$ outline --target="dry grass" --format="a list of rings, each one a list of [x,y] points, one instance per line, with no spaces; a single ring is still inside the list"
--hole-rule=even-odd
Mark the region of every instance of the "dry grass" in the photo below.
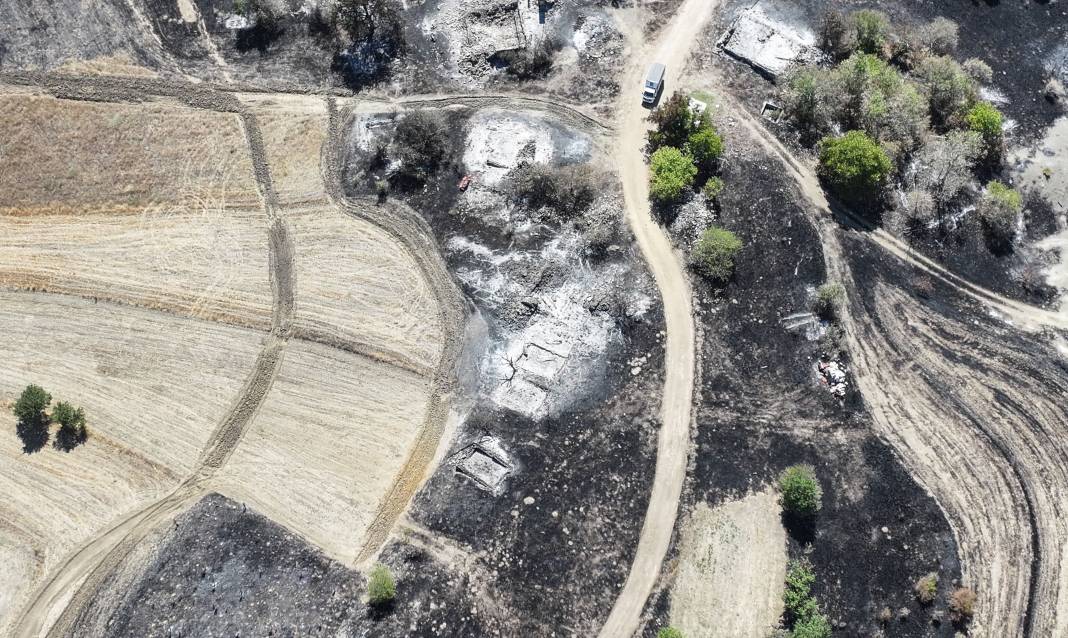
[[[0,484],[5,486],[0,505],[0,554],[26,566],[26,556],[34,557],[33,569],[18,568],[17,573],[0,581],[0,603],[17,604],[40,576],[77,545],[125,513],[165,494],[191,469],[221,415],[238,392],[259,349],[259,333],[130,308],[53,295],[0,293],[0,325],[5,326],[5,338],[0,346],[0,450]],[[9,407],[20,390],[31,381],[43,386],[57,399],[85,407],[90,434],[88,443],[67,454],[48,446],[33,454],[24,454]]]
[[[269,95],[250,94],[240,96],[241,100],[248,105],[258,118],[268,161],[271,167],[272,179],[280,202],[284,204],[327,202],[327,194],[322,180],[320,156],[328,135],[328,115],[325,102],[322,98],[296,95]]]
[[[361,545],[363,534],[403,465],[425,417],[430,388],[426,379],[394,367],[313,343],[294,341],[289,344],[282,368],[262,409],[230,460],[217,477],[220,491],[253,507],[299,533],[336,558],[351,562]]]
[[[259,198],[241,125],[237,115],[215,113],[162,102],[138,104],[109,104],[63,100],[42,96],[0,95],[0,131],[5,132],[0,144],[0,180],[5,186],[4,202],[0,202],[0,213],[28,215],[44,212],[67,212],[81,215],[98,209],[139,213],[144,206],[166,202],[181,202],[191,195],[231,207],[259,207]]]
[[[780,521],[780,509],[774,493],[764,492],[711,509],[703,503],[697,506],[682,532],[678,571],[671,595],[671,623],[689,638],[764,638],[772,633],[782,612],[782,597],[786,568],[786,535]]]
[[[364,343],[387,359],[413,369],[435,368],[442,351],[442,328],[436,300],[417,266],[408,256],[402,246],[382,231],[364,221],[345,216],[333,208],[291,209],[284,213],[292,228],[296,247],[295,271],[298,282],[295,309],[295,321],[298,329],[314,334],[317,339],[347,347]]]

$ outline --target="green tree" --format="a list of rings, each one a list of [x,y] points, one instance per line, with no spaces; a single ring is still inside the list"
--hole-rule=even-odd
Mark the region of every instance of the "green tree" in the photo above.
[[[418,110],[405,115],[398,123],[393,141],[395,155],[401,162],[400,173],[417,181],[422,181],[429,175],[435,172],[444,161],[447,155],[449,134],[447,124],[443,115],[437,112],[426,110]]]
[[[723,151],[723,140],[714,127],[709,121],[701,125],[688,139],[686,146],[687,153],[693,158],[693,162],[700,172],[707,174],[713,171]]]
[[[724,282],[729,279],[734,269],[735,258],[742,247],[742,242],[734,233],[722,228],[713,226],[706,229],[693,248],[692,261],[695,268],[703,275],[713,280]]]
[[[796,465],[786,468],[779,477],[779,487],[781,494],[781,504],[784,510],[788,513],[800,516],[813,516],[821,509],[822,490],[812,467],[807,465]]]
[[[986,189],[977,206],[977,212],[984,226],[995,242],[1007,244],[1011,242],[1015,234],[1018,217],[1022,209],[1022,199],[1019,192],[998,181],[993,181],[987,184]]]
[[[32,426],[44,425],[48,422],[45,412],[52,399],[51,395],[42,388],[34,384],[29,384],[22,392],[13,407],[13,411],[20,423]]]
[[[677,90],[668,100],[650,114],[649,119],[655,124],[655,128],[648,133],[648,141],[649,151],[655,151],[663,147],[684,148],[690,137],[698,129],[698,123],[689,106],[689,98]]]
[[[53,421],[59,423],[60,427],[57,433],[55,443],[56,447],[68,451],[84,442],[87,437],[85,413],[81,408],[77,408],[66,402],[61,401],[56,403],[51,415]]]
[[[381,564],[377,564],[371,569],[368,580],[368,595],[370,604],[374,606],[381,606],[390,603],[395,599],[396,593],[396,586],[394,578],[388,568]]]
[[[657,638],[684,638],[684,637],[681,631],[673,627],[666,627],[659,630],[657,634]]]
[[[1001,157],[1003,141],[1002,124],[1003,119],[1000,111],[988,102],[982,101],[975,103],[965,117],[968,129],[980,135],[982,141],[983,153],[989,162],[997,162]]]
[[[855,36],[856,46],[859,50],[869,54],[884,56],[890,31],[890,21],[884,13],[873,10],[859,10],[850,15]]]
[[[818,612],[810,615],[796,622],[790,635],[790,638],[830,638],[832,630],[828,617]]]
[[[691,187],[698,171],[694,164],[692,157],[676,148],[671,146],[660,147],[651,157],[651,175],[650,194],[653,200],[662,203],[668,203],[678,200],[686,189]]]
[[[884,183],[891,170],[891,162],[885,151],[873,140],[861,131],[851,131],[840,137],[825,137],[820,143],[819,166],[819,174],[828,184],[834,192],[848,202],[855,204],[872,201],[881,197]]]

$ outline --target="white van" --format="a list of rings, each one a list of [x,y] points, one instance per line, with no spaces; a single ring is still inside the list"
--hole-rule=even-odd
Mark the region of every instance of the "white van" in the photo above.
[[[649,69],[645,81],[642,95],[643,103],[652,105],[656,100],[664,83],[664,77],[666,69],[665,65],[658,63],[653,63]]]

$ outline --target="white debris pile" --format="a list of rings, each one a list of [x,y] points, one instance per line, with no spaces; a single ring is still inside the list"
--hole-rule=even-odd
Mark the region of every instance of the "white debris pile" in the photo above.
[[[502,492],[507,477],[514,472],[514,463],[502,444],[496,437],[488,435],[482,437],[476,442],[466,447],[454,456],[453,461],[456,466],[457,473],[471,480],[481,489],[497,494]]]
[[[525,113],[521,114],[498,109],[486,109],[471,118],[463,159],[466,168],[474,178],[473,184],[477,189],[481,187],[492,187],[500,183],[507,174],[522,162],[545,163],[555,162],[566,163],[585,161],[590,157],[592,150],[592,139],[587,135],[561,126],[541,117]]]
[[[829,327],[829,323],[818,318],[818,316],[811,312],[802,312],[789,315],[781,319],[780,323],[784,328],[793,332],[803,333],[807,341],[817,341],[825,335]]]
[[[495,185],[522,161],[548,163],[554,158],[554,145],[550,129],[544,122],[534,118],[497,110],[480,111],[472,118],[463,159],[468,170],[478,175],[475,185]]]
[[[728,54],[749,64],[775,79],[796,64],[818,61],[821,55],[816,45],[815,35],[810,31],[776,21],[767,15],[758,3],[740,12],[717,43],[720,48]]]
[[[604,372],[608,344],[621,337],[613,312],[602,308],[598,302],[608,288],[623,286],[627,281],[617,265],[594,272],[579,259],[582,238],[575,233],[566,233],[555,238],[538,251],[497,252],[467,239],[454,238],[447,245],[448,251],[466,251],[474,264],[456,270],[458,277],[472,293],[497,319],[498,340],[483,356],[480,365],[483,392],[498,406],[538,419],[565,408],[582,398]],[[644,313],[652,301],[630,282],[631,286],[618,291],[620,308],[613,309],[635,318]]]
[[[716,220],[716,215],[702,194],[697,194],[679,208],[676,216],[669,226],[670,234],[678,247],[687,249],[698,240],[701,235]]]
[[[384,144],[388,142],[395,128],[396,120],[396,115],[391,113],[366,113],[355,116],[349,134],[350,142],[363,151],[373,151],[377,144]]]
[[[832,361],[821,361],[817,362],[817,370],[823,383],[827,385],[833,395],[840,398],[845,396],[846,391],[848,384],[846,378],[847,370],[843,363],[836,360]]]
[[[451,70],[459,74],[470,85],[479,85],[493,70],[490,59],[496,54],[523,49],[540,42],[544,36],[546,25],[542,21],[538,2],[507,0],[441,0],[436,11],[428,14],[419,27],[431,42],[442,40],[447,44],[447,55]]]

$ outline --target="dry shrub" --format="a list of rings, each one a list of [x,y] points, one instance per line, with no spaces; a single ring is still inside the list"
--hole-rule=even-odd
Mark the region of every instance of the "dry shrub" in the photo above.
[[[972,618],[974,614],[977,597],[976,593],[971,589],[966,587],[962,587],[957,589],[951,594],[949,602],[949,609],[952,620],[958,624],[967,622]]]

